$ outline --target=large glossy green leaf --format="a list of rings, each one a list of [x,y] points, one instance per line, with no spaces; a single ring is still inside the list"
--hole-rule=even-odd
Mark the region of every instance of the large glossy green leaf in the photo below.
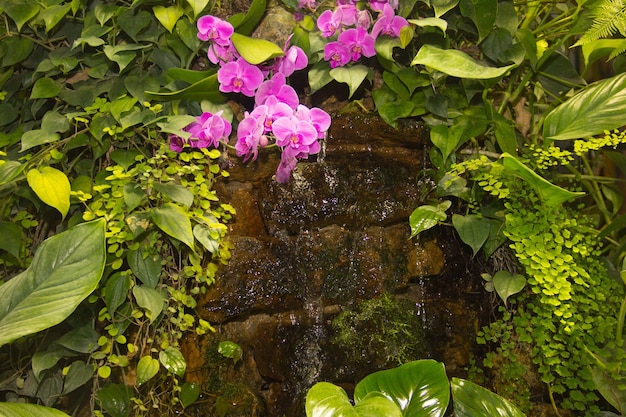
[[[608,363],[616,360],[612,358],[610,360],[587,350],[593,359],[592,365],[590,366],[592,377],[597,389],[601,394],[620,414],[622,417],[626,412],[626,391],[619,388],[619,384],[612,372],[607,367]]]
[[[145,285],[151,288],[156,288],[162,270],[161,259],[158,255],[150,253],[145,253],[141,250],[133,250],[128,253],[127,260],[134,275]]]
[[[149,317],[151,323],[155,321],[161,313],[163,309],[166,300],[158,290],[144,286],[133,286],[132,292],[139,306],[144,309]]]
[[[68,317],[76,308],[97,286],[103,272],[106,258],[105,243],[105,221],[101,219],[92,222],[80,224],[66,231],[45,240],[38,248],[29,268],[0,287],[0,332],[0,346],[10,342],[20,337],[41,331],[59,323]]]
[[[321,382],[314,385],[309,391],[306,398],[306,413],[307,417],[377,417],[381,416],[390,417],[401,417],[402,413],[396,404],[380,392],[373,392],[366,396],[353,407],[344,389],[328,382]]]
[[[173,203],[165,203],[159,208],[152,211],[151,217],[154,222],[163,232],[185,244],[192,249],[194,249],[194,237],[189,216],[183,208]]]
[[[59,211],[63,218],[67,215],[70,205],[70,201],[71,185],[66,175],[57,169],[52,167],[47,166],[40,169],[42,170],[34,169],[30,170],[27,174],[27,182],[30,187],[43,202]]]
[[[599,134],[606,130],[611,130],[624,126],[624,115],[626,111],[626,73],[622,73],[613,77],[590,85],[556,108],[546,116],[543,129],[544,138],[552,140],[560,140],[584,138]]]
[[[6,222],[2,221],[0,224],[0,250],[6,251],[12,255],[16,258],[20,258],[20,251],[24,237],[24,234],[22,228],[16,224],[11,222]]]
[[[515,157],[507,153],[503,153],[501,157],[503,164],[507,171],[520,177],[533,187],[545,205],[550,206],[557,206],[564,202],[584,195],[584,192],[572,192],[553,184],[542,177],[522,163]]]
[[[451,384],[455,416],[460,417],[525,417],[522,412],[506,400],[492,392],[469,381],[458,378],[452,378]]]
[[[461,51],[452,49],[447,50],[441,49],[427,44],[422,46],[410,65],[423,65],[452,76],[467,79],[489,79],[501,77],[516,65],[510,65],[502,67],[491,67],[483,65],[477,62],[468,55]]]
[[[56,409],[39,405],[22,403],[0,403],[0,416],[5,417],[69,417],[68,415]]]
[[[272,42],[263,39],[250,37],[236,33],[233,33],[231,39],[237,51],[247,62],[253,65],[258,65],[270,59],[284,55],[282,48]]]
[[[450,399],[450,387],[443,363],[432,360],[426,359],[411,362],[392,369],[376,372],[367,376],[356,385],[354,395],[355,403],[359,403],[363,399],[371,392],[380,392],[392,400],[401,408],[403,417],[436,417],[443,416],[448,406]]]

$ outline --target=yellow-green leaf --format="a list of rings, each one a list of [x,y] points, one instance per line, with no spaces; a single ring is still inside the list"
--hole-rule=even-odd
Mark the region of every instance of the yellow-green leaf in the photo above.
[[[267,60],[284,55],[283,50],[277,45],[269,41],[262,39],[254,38],[242,35],[238,33],[233,33],[231,39],[238,53],[249,63],[253,65],[259,64]]]
[[[180,7],[176,6],[165,7],[163,6],[156,6],[152,8],[156,17],[163,26],[164,26],[171,34],[177,22],[184,13],[184,12]]]
[[[30,187],[41,200],[46,204],[58,210],[64,219],[67,214],[70,206],[70,196],[71,188],[70,183],[67,177],[63,172],[51,167],[44,167],[39,170],[34,168],[27,173],[27,181]]]

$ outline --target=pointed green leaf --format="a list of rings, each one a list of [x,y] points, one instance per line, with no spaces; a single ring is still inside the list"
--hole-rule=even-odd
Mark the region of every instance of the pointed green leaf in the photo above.
[[[458,378],[452,378],[451,385],[452,393],[453,397],[454,415],[458,417],[489,417],[493,416],[504,417],[526,417],[523,413],[513,405],[503,398],[488,390],[469,381]]]
[[[62,395],[65,395],[84,385],[86,383],[91,380],[95,372],[94,365],[87,364],[84,362],[79,360],[72,363],[65,378]]]
[[[151,217],[154,222],[163,232],[187,245],[189,248],[194,249],[194,238],[190,219],[188,213],[181,207],[173,203],[165,203],[163,206],[152,211]]]
[[[494,288],[499,296],[506,305],[509,297],[518,293],[525,287],[526,281],[525,277],[519,274],[512,274],[506,271],[501,270],[494,275],[492,280],[493,282]]]
[[[395,368],[376,372],[367,376],[356,385],[354,393],[354,399],[357,404],[371,392],[379,392],[395,402],[400,407],[403,416],[412,417],[443,417],[450,400],[450,387],[443,363],[432,360],[426,359],[410,362]]]
[[[129,251],[127,256],[127,260],[134,275],[145,285],[151,288],[156,288],[162,271],[161,258],[154,254],[144,253],[140,250]]]
[[[19,32],[23,25],[38,14],[40,10],[40,6],[37,2],[30,0],[10,0],[4,2],[4,11],[15,23],[17,26]]]
[[[510,65],[502,67],[491,67],[483,65],[473,60],[470,56],[459,50],[452,49],[446,50],[427,44],[422,46],[410,65],[423,65],[452,76],[461,78],[472,79],[489,79],[501,77],[516,65]]]
[[[237,344],[231,341],[221,341],[218,346],[218,353],[227,358],[232,359],[234,363],[237,363],[241,358],[243,354],[242,348]]]
[[[119,165],[126,170],[135,163],[137,162],[135,158],[141,154],[141,152],[135,149],[117,149],[112,151],[110,155],[111,159]]]
[[[155,183],[154,188],[159,192],[163,194],[169,198],[173,201],[182,204],[189,209],[193,203],[194,196],[192,192],[187,188],[175,183]]]
[[[21,148],[20,152],[23,152],[36,146],[57,142],[60,138],[60,135],[57,133],[53,133],[47,132],[42,129],[35,129],[26,132],[22,135],[21,140]]]
[[[24,234],[21,228],[16,223],[2,221],[0,224],[0,250],[4,250],[12,255],[18,260],[20,257],[20,251],[24,238]]]
[[[48,6],[40,12],[39,17],[43,19],[45,24],[45,29],[46,33],[50,32],[68,13],[71,9],[71,5],[69,4],[60,5]]]
[[[180,90],[175,91],[161,92],[147,91],[146,95],[149,99],[160,100],[208,100],[214,103],[224,103],[226,100],[225,96],[219,91],[219,84],[216,73],[213,74],[196,82],[191,85]],[[187,117],[189,116],[180,115],[180,117]]]
[[[153,11],[157,20],[168,30],[171,34],[177,22],[184,13],[183,9],[177,6],[163,7],[165,6],[154,6]]]
[[[449,156],[461,143],[462,139],[463,129],[461,128],[450,127],[444,124],[433,126],[430,132],[430,138],[432,143],[441,151],[444,162]]]
[[[439,18],[447,12],[457,6],[460,0],[430,0],[430,3],[433,8],[435,13],[435,17]]]
[[[150,288],[146,286],[134,286],[132,291],[138,305],[149,312],[150,323],[154,322],[162,312],[165,301],[166,301],[162,295],[158,290]]]
[[[210,2],[212,0],[186,0],[186,2],[190,5],[192,9],[194,14],[194,18],[197,18],[198,15],[200,15]]]
[[[408,22],[417,26],[422,27],[435,27],[439,29],[444,33],[446,32],[447,28],[447,21],[443,19],[436,17],[413,19],[409,19]]]
[[[96,398],[106,412],[112,417],[128,417],[132,409],[131,396],[132,392],[132,388],[124,384],[116,384],[110,383],[99,390],[96,394]]]
[[[180,398],[182,407],[187,407],[193,403],[198,399],[200,392],[200,384],[193,382],[186,382],[181,386]]]
[[[141,185],[135,182],[130,182],[124,185],[123,190],[124,203],[126,204],[128,212],[132,212],[136,208],[141,205],[142,201],[146,194]]]
[[[306,398],[306,413],[307,417],[333,417],[337,416],[346,417],[359,417],[359,415],[352,405],[344,389],[328,382],[319,382],[312,387],[308,392]]]
[[[48,98],[53,98],[58,96],[62,89],[62,86],[60,82],[51,78],[45,77],[37,80],[33,86],[30,97],[31,100],[37,99]]]
[[[476,215],[464,215],[454,214],[452,217],[452,223],[462,241],[471,247],[473,251],[473,255],[474,257],[486,241],[489,236],[491,223],[489,219]]]
[[[241,56],[249,63],[253,65],[257,65],[274,58],[284,55],[282,48],[272,42],[262,39],[249,37],[234,32],[231,38],[233,44]]]
[[[104,301],[109,314],[113,316],[119,306],[123,304],[127,300],[132,284],[132,279],[127,275],[118,272],[109,277],[105,285],[103,292]]]
[[[42,167],[41,170],[35,169],[30,170],[27,174],[27,181],[30,187],[41,200],[46,204],[58,210],[64,219],[67,214],[70,206],[70,196],[71,188],[70,183],[67,177],[63,172],[51,167]]]
[[[311,90],[311,94],[319,90],[332,81],[334,80],[330,73],[331,69],[326,62],[318,62],[312,66],[308,72],[308,80]]]
[[[435,226],[447,218],[446,210],[451,206],[450,200],[446,200],[436,206],[430,205],[425,205],[417,207],[411,214],[409,218],[409,222],[411,229],[411,237],[417,236],[418,234]]]
[[[217,253],[219,250],[220,236],[214,236],[211,228],[198,224],[193,227],[193,232],[194,236],[202,245],[205,249],[212,253]]]
[[[349,98],[353,95],[367,77],[370,71],[368,67],[359,64],[349,67],[338,67],[330,70],[330,76],[338,82],[347,84],[349,88]]]
[[[572,192],[551,183],[526,166],[513,156],[507,153],[502,153],[501,157],[504,166],[508,171],[524,180],[534,188],[544,204],[555,207],[566,201],[585,195],[584,192]]]
[[[184,376],[186,369],[186,363],[184,358],[181,352],[177,349],[173,347],[169,347],[159,352],[159,360],[164,367],[170,372],[180,377]]]
[[[459,8],[463,16],[467,17],[472,20],[478,31],[479,37],[477,42],[480,43],[492,30],[496,22],[498,7],[498,0],[461,0],[459,3]]]
[[[16,403],[0,402],[0,415],[3,417],[70,417],[70,416],[56,409],[39,405],[22,403]]]
[[[25,60],[34,49],[34,42],[30,38],[13,36],[14,37],[4,38],[2,40],[3,44],[3,51],[5,54],[2,58],[2,67],[9,67]],[[9,72],[4,74],[3,78],[13,73]],[[3,86],[6,80],[2,81]]]
[[[150,356],[143,356],[139,361],[137,365],[137,383],[139,386],[146,382],[152,378],[159,372],[160,364],[158,360],[153,358]]]
[[[227,20],[231,23],[237,32],[244,35],[250,35],[264,16],[266,11],[267,1],[265,0],[253,0],[246,13],[239,13],[232,16]]]
[[[588,350],[587,349],[588,354],[593,358],[593,360],[590,366],[592,376],[596,389],[601,393],[602,397],[618,411],[622,417],[626,411],[626,391],[620,388],[613,370],[608,370],[607,365],[609,362],[608,358],[602,357]],[[614,358],[610,361],[613,362]]]
[[[68,317],[85,298],[97,287],[103,272],[106,258],[105,243],[105,220],[97,220],[92,222],[81,224],[46,240],[39,246],[31,264],[27,270],[0,286],[0,299],[4,300],[0,305],[0,346],[10,342],[20,337],[41,331],[59,323]]]
[[[543,134],[546,139],[553,140],[562,140],[588,137],[624,126],[624,120],[623,116],[626,111],[626,73],[622,73],[613,77],[591,84],[556,108],[547,115],[544,122]]]

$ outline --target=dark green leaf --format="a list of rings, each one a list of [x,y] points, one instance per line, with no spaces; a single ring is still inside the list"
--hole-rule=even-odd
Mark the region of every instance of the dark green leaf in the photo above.
[[[96,397],[100,403],[103,409],[113,417],[128,417],[132,409],[131,398],[132,393],[131,388],[123,384],[108,384],[102,388],[96,393]]]
[[[97,286],[103,272],[106,257],[104,232],[106,227],[103,219],[76,226],[69,230],[47,239],[39,246],[31,264],[27,270],[0,286],[0,299],[5,300],[0,306],[0,345],[8,343],[20,337],[40,331],[59,323],[70,315],[82,300],[88,296]]]
[[[62,395],[65,395],[69,393],[82,386],[89,381],[90,381],[94,374],[95,370],[93,365],[87,364],[82,361],[74,361],[71,365],[66,376],[63,388]]]
[[[105,304],[110,315],[113,316],[119,306],[123,304],[128,297],[128,294],[132,286],[132,279],[127,274],[123,274],[118,272],[109,277],[105,285],[103,292],[103,296]]]
[[[98,334],[94,329],[94,325],[92,321],[87,321],[85,324],[70,331],[57,339],[56,344],[77,353],[91,353],[96,350],[97,346]]]
[[[496,21],[496,19],[498,8],[498,0],[461,0],[459,3],[459,8],[462,14],[472,20],[478,31],[479,36],[478,43],[480,43],[492,30]]]
[[[44,77],[37,80],[34,85],[30,97],[31,100],[43,98],[52,98],[58,96],[62,89],[61,83],[51,78]]]
[[[353,95],[370,73],[370,69],[363,65],[360,64],[349,67],[338,67],[330,70],[330,76],[338,82],[347,84],[349,88],[349,99]]]
[[[57,142],[60,138],[60,135],[57,133],[53,133],[47,132],[42,129],[36,129],[25,132],[22,136],[21,141],[21,153],[36,146]]]
[[[51,31],[68,13],[70,10],[71,6],[68,2],[67,4],[59,4],[47,7],[42,10],[39,14],[39,18],[43,19],[45,24],[45,29],[46,33]]]
[[[162,271],[161,261],[158,255],[148,253],[144,254],[142,250],[136,250],[128,252],[127,260],[133,273],[143,284],[151,288],[156,288]]]
[[[242,348],[237,344],[231,341],[221,341],[218,346],[218,353],[227,358],[232,359],[234,363],[237,363],[241,358],[243,354]]]
[[[200,394],[200,384],[193,382],[185,382],[181,388],[180,397],[181,403],[183,407],[187,407],[193,403],[197,400]]]
[[[130,182],[125,184],[123,188],[124,203],[126,204],[128,212],[132,212],[136,207],[140,206],[145,196],[145,192],[141,186],[141,185],[135,182]]]
[[[68,118],[57,111],[48,111],[43,117],[42,122],[41,129],[48,133],[61,133],[65,132],[70,128],[70,124]]]
[[[245,35],[250,35],[257,26],[265,14],[267,4],[266,0],[253,0],[246,13],[239,13],[234,15],[228,19],[238,33]]]
[[[162,100],[201,100],[205,99],[214,103],[224,103],[226,99],[219,90],[219,84],[217,80],[217,75],[214,74],[185,88],[184,89],[172,92],[146,92],[146,96],[151,99]]]
[[[6,51],[2,59],[2,67],[9,67],[23,61],[30,55],[34,47],[34,43],[30,38],[14,36],[12,37],[5,38],[1,41],[5,44],[1,47]]]
[[[136,149],[115,149],[110,155],[112,160],[126,170],[136,162],[135,158],[142,153]]]
[[[16,223],[2,221],[0,224],[0,249],[6,251],[18,259],[20,258],[20,251],[23,243],[24,235],[23,231]]]
[[[492,280],[493,282],[494,288],[499,296],[507,306],[507,301],[510,296],[519,293],[525,287],[526,283],[525,277],[519,274],[512,274],[507,271],[501,270],[494,275]]]

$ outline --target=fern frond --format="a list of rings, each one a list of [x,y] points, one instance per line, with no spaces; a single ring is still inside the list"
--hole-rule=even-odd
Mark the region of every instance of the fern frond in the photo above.
[[[591,26],[576,43],[575,47],[589,42],[603,38],[608,38],[618,33],[626,37],[626,0],[601,0],[595,7],[593,14],[593,22]]]

